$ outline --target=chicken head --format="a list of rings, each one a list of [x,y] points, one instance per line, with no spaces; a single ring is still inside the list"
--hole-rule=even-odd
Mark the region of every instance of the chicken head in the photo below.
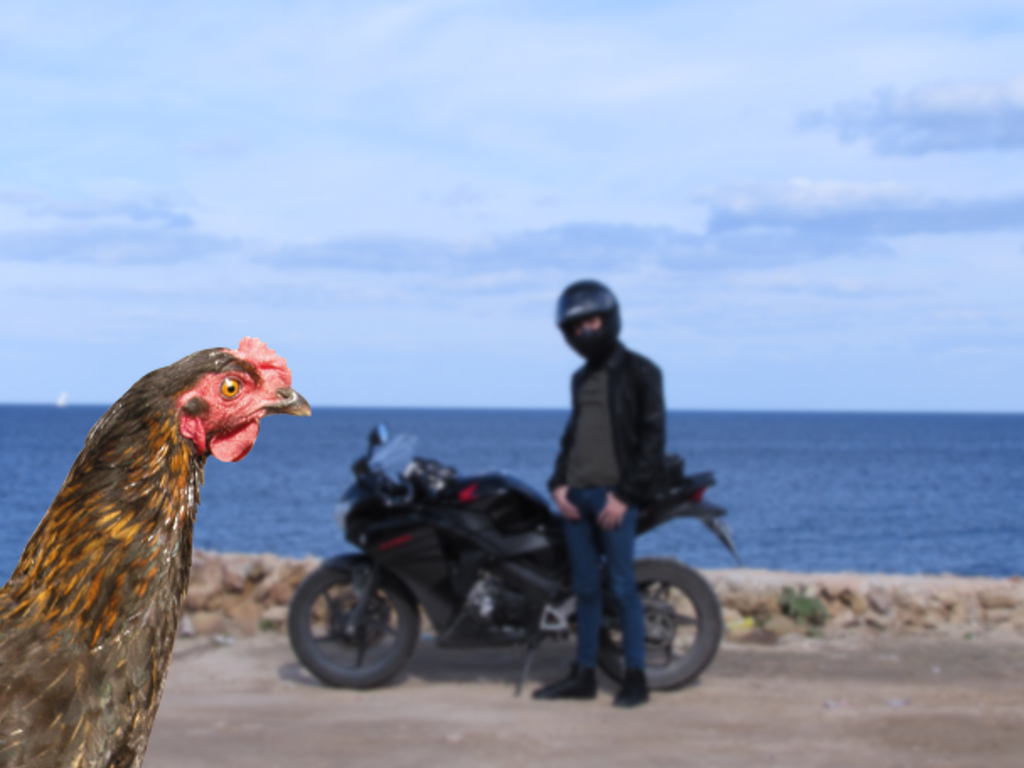
[[[261,417],[273,413],[307,416],[312,412],[306,400],[291,387],[292,374],[285,360],[257,338],[244,337],[237,350],[212,350],[210,356],[228,354],[227,361],[215,371],[204,375],[193,387],[178,398],[179,421],[181,434],[191,440],[200,454],[209,453],[224,462],[237,462],[247,455],[257,439]]]

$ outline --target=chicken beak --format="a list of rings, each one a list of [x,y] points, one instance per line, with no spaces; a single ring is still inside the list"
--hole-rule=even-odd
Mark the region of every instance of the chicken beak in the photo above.
[[[311,416],[311,407],[303,396],[291,388],[282,388],[277,390],[278,400],[267,404],[262,408],[266,414],[284,414],[298,416]]]

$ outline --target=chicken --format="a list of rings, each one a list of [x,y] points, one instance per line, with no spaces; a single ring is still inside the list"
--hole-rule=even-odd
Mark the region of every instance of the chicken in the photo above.
[[[207,456],[231,462],[244,458],[257,438],[261,418],[268,414],[310,415],[309,403],[291,388],[291,372],[284,361],[258,339],[244,338],[238,350],[214,349],[198,352],[143,377],[102,416],[89,433],[58,494],[27,545],[11,578],[0,592],[0,766],[7,768],[120,768],[141,766],[164,686],[191,563],[193,528]]]

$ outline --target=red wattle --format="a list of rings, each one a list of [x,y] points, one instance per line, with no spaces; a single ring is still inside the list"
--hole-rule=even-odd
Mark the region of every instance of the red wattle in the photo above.
[[[231,432],[220,433],[210,438],[209,448],[213,456],[224,462],[236,462],[242,459],[249,453],[257,438],[259,430],[259,421],[258,418]]]

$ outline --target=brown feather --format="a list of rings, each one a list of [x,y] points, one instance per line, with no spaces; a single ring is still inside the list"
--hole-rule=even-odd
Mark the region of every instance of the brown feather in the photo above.
[[[193,529],[206,456],[178,431],[177,397],[207,374],[253,367],[225,350],[206,350],[143,377],[95,424],[58,494],[27,545],[13,575],[0,592],[0,767],[31,766],[140,766],[161,697],[191,563]]]

